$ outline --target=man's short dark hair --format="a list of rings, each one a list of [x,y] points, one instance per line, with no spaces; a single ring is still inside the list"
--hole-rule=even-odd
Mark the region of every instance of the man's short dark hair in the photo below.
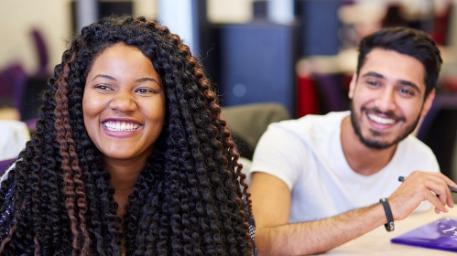
[[[424,71],[425,75],[424,80],[426,87],[425,95],[428,95],[436,85],[442,62],[440,51],[435,43],[425,32],[405,27],[394,27],[382,29],[364,38],[359,45],[359,52],[357,68],[357,77],[359,74],[360,70],[364,63],[367,54],[373,49],[378,48],[395,51],[399,53],[411,56],[421,62],[424,67]]]

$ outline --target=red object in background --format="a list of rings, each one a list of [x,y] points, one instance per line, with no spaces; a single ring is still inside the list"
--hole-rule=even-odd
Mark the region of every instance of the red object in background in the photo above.
[[[440,85],[442,90],[446,92],[457,93],[457,76],[450,76],[443,78],[441,83]]]
[[[318,97],[316,89],[315,84],[311,76],[297,76],[297,95],[296,93],[297,114],[298,118],[307,114],[314,114],[319,113],[319,106]]]
[[[452,10],[453,12],[454,5],[451,3],[447,3],[447,9],[446,7],[444,12],[434,17],[433,25],[433,29],[431,33],[431,35],[433,39],[437,44],[442,45],[446,45],[447,43],[448,36],[449,32],[449,26]]]

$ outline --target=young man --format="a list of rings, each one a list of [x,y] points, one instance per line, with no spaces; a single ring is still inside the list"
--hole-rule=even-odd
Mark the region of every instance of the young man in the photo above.
[[[422,201],[429,201],[434,207],[436,212],[445,212],[454,205],[448,186],[457,186],[454,182],[441,174],[435,157],[429,148],[411,134],[420,120],[428,111],[436,94],[434,89],[442,62],[439,51],[435,44],[425,33],[407,28],[389,28],[377,32],[363,39],[360,44],[357,70],[351,82],[349,96],[352,101],[350,112],[330,113],[324,116],[311,115],[295,120],[280,122],[270,126],[259,142],[253,159],[251,192],[257,227],[257,244],[262,255],[292,255],[316,253],[326,251],[384,224],[387,230],[394,229],[394,220],[404,219],[417,208]],[[408,177],[402,184],[398,180],[399,176]]]

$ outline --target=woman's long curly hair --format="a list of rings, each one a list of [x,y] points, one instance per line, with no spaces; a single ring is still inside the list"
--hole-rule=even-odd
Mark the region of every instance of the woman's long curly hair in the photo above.
[[[250,238],[248,221],[252,220],[250,199],[238,159],[238,154],[225,121],[221,119],[217,98],[200,65],[180,38],[158,23],[141,18],[116,18],[110,17],[83,28],[81,33],[63,54],[62,63],[56,66],[45,93],[41,116],[34,136],[20,155],[20,159],[0,188],[0,212],[4,221],[0,223],[0,252],[4,255],[120,255],[123,246],[127,255],[251,255],[255,246]],[[129,199],[125,217],[122,222],[116,213],[117,205],[113,198],[114,190],[110,183],[110,175],[104,168],[101,154],[94,145],[86,132],[83,120],[82,101],[86,77],[95,58],[104,50],[117,42],[136,47],[150,59],[161,78],[166,97],[166,122]]]

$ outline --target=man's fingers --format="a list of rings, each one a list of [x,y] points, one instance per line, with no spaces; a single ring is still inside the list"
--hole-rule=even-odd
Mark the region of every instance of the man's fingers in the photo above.
[[[427,187],[431,190],[438,196],[439,196],[442,202],[450,207],[454,206],[453,205],[453,200],[451,192],[448,186],[449,186],[449,180],[452,184],[453,181],[446,177],[445,175],[440,174],[438,175],[433,175],[429,177],[430,178],[426,180],[426,187]]]
[[[407,216],[421,201],[428,200],[434,207],[436,212],[448,212],[447,206],[452,207],[453,205],[453,198],[449,186],[453,186],[455,183],[450,179],[444,175],[439,173],[431,173],[419,171],[415,171],[409,175],[407,179],[403,183],[392,195],[391,200],[396,203],[394,207],[395,214],[398,214],[398,219]]]
[[[426,191],[425,195],[425,199],[431,203],[435,208],[435,212],[439,213],[440,211],[442,212],[446,212],[448,211],[444,203],[433,193],[429,191],[428,190],[428,194]]]
[[[440,200],[442,204],[448,204],[449,200],[450,196],[451,198],[450,192],[446,184],[441,180],[437,180],[429,179],[424,182],[424,184],[426,189],[432,191]]]
[[[457,188],[457,183],[455,182],[445,175],[440,173],[444,179],[445,179],[447,184],[450,186]]]
[[[441,173],[429,173],[417,171],[410,176],[414,184],[422,183],[426,188],[434,192],[440,199],[442,203],[452,208],[454,203],[451,192],[448,186],[453,186],[457,185],[457,184],[446,176]]]
[[[451,187],[457,188],[457,184],[452,180],[448,177],[442,174],[441,174],[443,177],[447,185]],[[450,188],[448,188],[449,198],[448,196],[448,201],[447,205],[450,207],[453,207],[454,203],[453,201],[452,192],[451,193]]]

